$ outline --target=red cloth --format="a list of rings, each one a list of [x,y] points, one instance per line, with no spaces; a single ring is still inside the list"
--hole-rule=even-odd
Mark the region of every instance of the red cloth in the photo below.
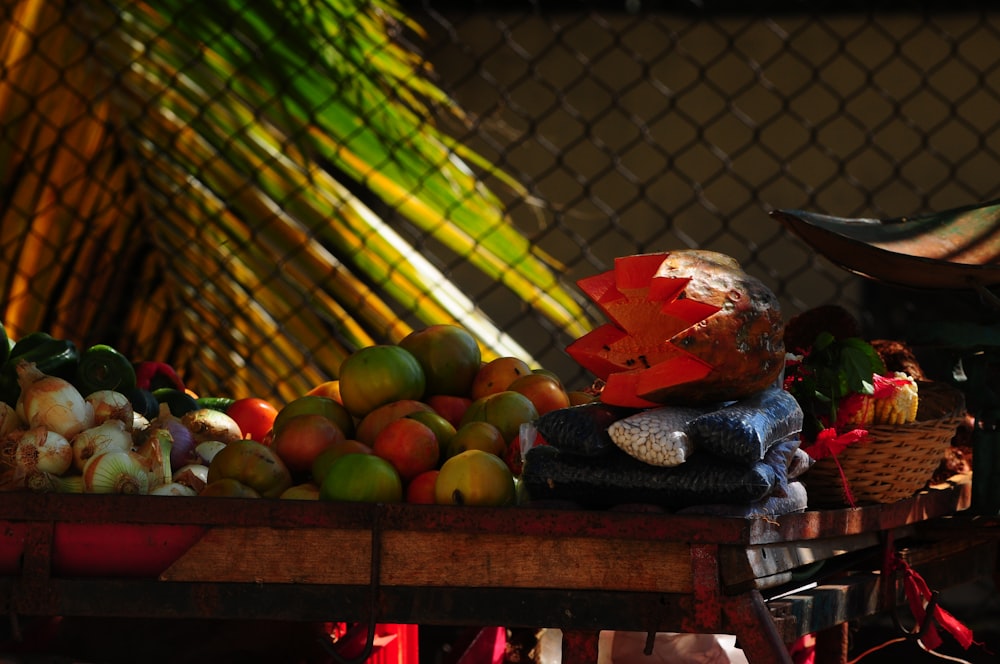
[[[835,456],[851,445],[859,442],[868,436],[868,431],[863,429],[852,429],[840,434],[833,427],[828,427],[817,434],[815,441],[803,449],[814,459],[820,459],[830,455]]]
[[[789,653],[792,658],[794,664],[814,664],[816,657],[816,638],[815,634],[806,634],[801,637],[792,644],[789,649]]]
[[[851,445],[860,443],[867,437],[868,431],[861,429],[853,429],[841,434],[837,433],[836,429],[829,427],[819,432],[815,442],[803,449],[814,459],[820,459],[828,456],[832,456],[837,466],[845,498],[849,506],[856,507],[856,503],[850,490],[849,482],[837,457],[838,454]]]
[[[384,624],[380,623],[375,626],[371,655],[365,660],[367,664],[419,664],[419,645],[418,626],[407,624]],[[344,623],[334,623],[329,625],[329,632],[335,640],[333,646],[339,656],[346,659],[358,658],[364,650],[367,637],[367,626],[361,623],[348,624]]]
[[[932,620],[925,620],[932,593],[924,579],[896,553],[890,559],[887,579],[894,579],[896,571],[904,574],[904,592],[910,610],[916,621],[918,630],[922,629],[926,621],[926,630],[918,633],[919,639],[928,650],[935,650],[943,643],[937,626],[944,628],[966,650],[975,642],[973,632],[960,621],[935,602],[933,609]]]

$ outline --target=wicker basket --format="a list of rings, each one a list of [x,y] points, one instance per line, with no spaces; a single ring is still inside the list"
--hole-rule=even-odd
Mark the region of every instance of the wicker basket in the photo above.
[[[845,491],[845,478],[855,505],[870,503],[890,503],[908,498],[926,486],[940,463],[966,413],[963,393],[944,383],[920,382],[919,387],[919,403],[916,423],[902,425],[879,425],[870,427],[868,436],[861,442],[850,446],[838,455],[817,460],[801,478],[807,489],[810,506],[844,506],[852,504]]]

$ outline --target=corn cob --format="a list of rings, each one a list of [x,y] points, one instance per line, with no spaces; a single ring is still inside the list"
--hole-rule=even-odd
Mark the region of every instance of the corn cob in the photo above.
[[[889,393],[874,400],[874,424],[880,424],[897,425],[915,422],[919,401],[918,387],[914,378],[903,372],[894,372],[891,381],[894,389],[886,390]]]
[[[612,441],[621,449],[634,458],[650,465],[665,467],[677,466],[685,462],[693,451],[693,446],[685,430],[688,423],[705,411],[691,408],[665,406],[648,409],[616,421],[609,425],[607,431]]]
[[[861,427],[869,426],[875,423],[876,400],[873,396],[865,394],[852,395],[849,402],[842,402],[840,406],[842,414],[838,421],[838,425],[842,426],[846,424]]]

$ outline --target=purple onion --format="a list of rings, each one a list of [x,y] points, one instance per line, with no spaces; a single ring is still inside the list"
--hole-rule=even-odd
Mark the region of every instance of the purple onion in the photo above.
[[[170,457],[171,470],[176,470],[188,464],[198,462],[199,458],[195,451],[196,441],[193,433],[176,417],[169,413],[167,409],[161,408],[160,414],[150,422],[148,427],[143,431],[143,437],[155,436],[158,430],[164,430],[170,437],[171,442]]]

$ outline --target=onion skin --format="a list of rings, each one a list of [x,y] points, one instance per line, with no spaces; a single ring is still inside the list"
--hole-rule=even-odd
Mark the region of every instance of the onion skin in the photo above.
[[[200,408],[186,413],[181,416],[180,420],[192,433],[197,443],[212,440],[228,443],[239,440],[243,437],[239,425],[233,418],[218,410],[209,408]]]
[[[142,458],[131,452],[114,451],[100,454],[91,458],[86,465],[82,476],[84,493],[145,495],[149,492],[150,480],[148,467]]]
[[[135,432],[140,432],[148,428],[149,424],[149,420],[145,416],[137,412],[133,412],[132,431]]]
[[[207,484],[208,467],[201,464],[189,464],[179,469],[173,476],[174,483],[183,484],[193,489],[198,494]]]
[[[150,477],[150,486],[154,488],[164,484],[169,484],[173,482],[173,475],[170,454],[173,443],[170,435],[165,429],[158,429],[151,435],[145,438],[144,442],[135,450],[135,454],[144,459],[149,469]]]
[[[196,441],[192,432],[182,423],[180,419],[170,413],[169,408],[162,403],[159,415],[151,421],[147,427],[142,431],[142,440],[158,435],[157,431],[163,431],[170,437],[171,447],[169,455],[171,468],[177,469],[190,463],[198,463],[200,459],[195,451]]]
[[[73,465],[81,473],[88,460],[101,453],[112,451],[130,451],[133,444],[132,436],[126,429],[126,425],[119,420],[112,419],[93,427],[86,429],[75,436],[72,441],[73,457]]]
[[[177,482],[173,482],[168,484],[163,484],[150,491],[148,495],[175,496],[188,496],[192,497],[198,495],[197,491],[187,485]]]
[[[134,409],[129,399],[123,393],[112,390],[99,390],[86,396],[85,400],[90,403],[94,411],[94,424],[99,425],[110,419],[118,420],[124,423],[127,431],[132,432],[134,428],[135,416]]]
[[[56,475],[61,475],[69,469],[73,462],[73,448],[69,441],[60,434],[42,427],[35,427],[22,433],[19,437],[17,444],[16,456],[18,465],[27,475],[37,472],[50,473]]]
[[[220,441],[213,441],[209,440],[198,444],[195,449],[198,460],[194,463],[201,463],[207,467],[218,452],[227,445]]]
[[[94,417],[93,408],[71,383],[61,378],[44,374],[33,363],[22,360],[15,366],[21,391],[19,403],[23,411],[23,418],[29,427],[44,427],[59,434],[68,439],[93,425]]]
[[[38,493],[69,493],[78,494],[83,492],[83,478],[79,475],[73,475],[61,476],[50,473],[40,471],[29,475],[26,479],[26,485],[29,490]]]

